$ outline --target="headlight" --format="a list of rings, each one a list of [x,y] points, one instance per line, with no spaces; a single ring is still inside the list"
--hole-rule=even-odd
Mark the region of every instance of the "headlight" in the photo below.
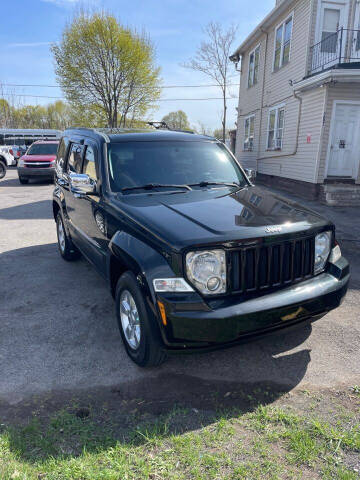
[[[20,158],[18,162],[18,167],[23,167],[24,165],[24,160],[23,160]]]
[[[226,256],[224,250],[213,250],[209,251],[201,251],[189,252],[186,256],[186,271],[189,281],[199,290],[204,294],[218,294],[226,292]]]
[[[330,253],[331,247],[331,232],[327,231],[317,235],[315,238],[315,249],[314,270],[315,275],[320,272],[324,269]]]

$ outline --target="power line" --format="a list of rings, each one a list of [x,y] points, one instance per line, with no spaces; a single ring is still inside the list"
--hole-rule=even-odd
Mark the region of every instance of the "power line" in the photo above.
[[[159,102],[166,101],[198,101],[219,100],[223,100],[223,98],[221,97],[212,97],[208,98],[168,98],[155,100]],[[25,94],[5,94],[2,96],[8,96],[13,97],[11,96],[22,97],[43,98],[52,99],[56,99],[65,100],[64,97],[54,96],[37,95]],[[226,100],[230,100],[234,98],[231,97],[227,97]]]
[[[214,87],[218,87],[221,85],[215,84],[198,84],[196,85],[168,85],[158,87],[160,88],[201,88]],[[21,84],[3,83],[2,86],[23,87],[31,87],[52,88],[61,88],[57,85],[52,85],[30,84]],[[229,87],[233,86],[237,86],[241,85],[236,83],[234,84],[230,84],[226,85]],[[141,86],[138,87],[141,88]]]

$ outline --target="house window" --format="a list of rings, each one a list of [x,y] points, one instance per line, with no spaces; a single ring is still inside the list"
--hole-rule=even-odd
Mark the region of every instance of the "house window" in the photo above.
[[[255,117],[256,116],[252,115],[245,119],[244,132],[245,133],[244,138],[244,150],[247,151],[251,151],[253,150],[254,138],[254,125]]]
[[[250,203],[251,203],[256,206],[259,206],[262,200],[262,197],[258,195],[254,194],[252,194],[250,198]]]
[[[260,58],[260,45],[259,45],[250,53],[249,57],[249,61],[248,82],[248,87],[250,87],[254,85],[258,82],[259,64]]]
[[[321,33],[321,53],[336,53],[337,51],[338,37],[337,32],[339,28],[340,16],[340,9],[333,9],[325,8],[323,15],[323,29]]]
[[[279,26],[277,28],[275,32],[275,43],[274,66],[274,72],[280,68],[288,63],[290,59],[290,52],[292,32],[293,20],[293,16],[291,16]]]
[[[284,124],[285,106],[281,105],[273,108],[269,110],[268,129],[268,137],[267,146],[268,150],[282,150]]]

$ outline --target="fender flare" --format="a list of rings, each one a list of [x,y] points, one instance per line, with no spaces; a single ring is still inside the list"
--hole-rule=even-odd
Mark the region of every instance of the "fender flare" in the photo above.
[[[110,266],[111,254],[116,257],[130,270],[136,275],[140,284],[144,288],[150,293],[153,303],[156,304],[156,298],[153,286],[153,279],[158,278],[170,278],[176,275],[170,266],[164,255],[159,252],[146,243],[126,232],[122,231],[118,231],[113,236],[109,244],[109,249],[110,255],[108,255],[107,266],[108,277],[110,280]]]
[[[68,223],[68,217],[66,212],[66,208],[64,195],[60,189],[56,187],[53,194],[52,205],[53,216],[56,223],[56,220],[54,204],[56,204],[63,217],[65,230],[67,235],[71,235],[70,234]]]

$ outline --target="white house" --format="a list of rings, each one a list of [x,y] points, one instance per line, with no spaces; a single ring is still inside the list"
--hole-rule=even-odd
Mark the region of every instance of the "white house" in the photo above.
[[[257,169],[259,181],[300,193],[304,196],[321,199],[331,204],[360,204],[360,0],[277,0],[275,7],[237,49],[231,58],[241,68],[236,145],[236,155],[244,167]]]

